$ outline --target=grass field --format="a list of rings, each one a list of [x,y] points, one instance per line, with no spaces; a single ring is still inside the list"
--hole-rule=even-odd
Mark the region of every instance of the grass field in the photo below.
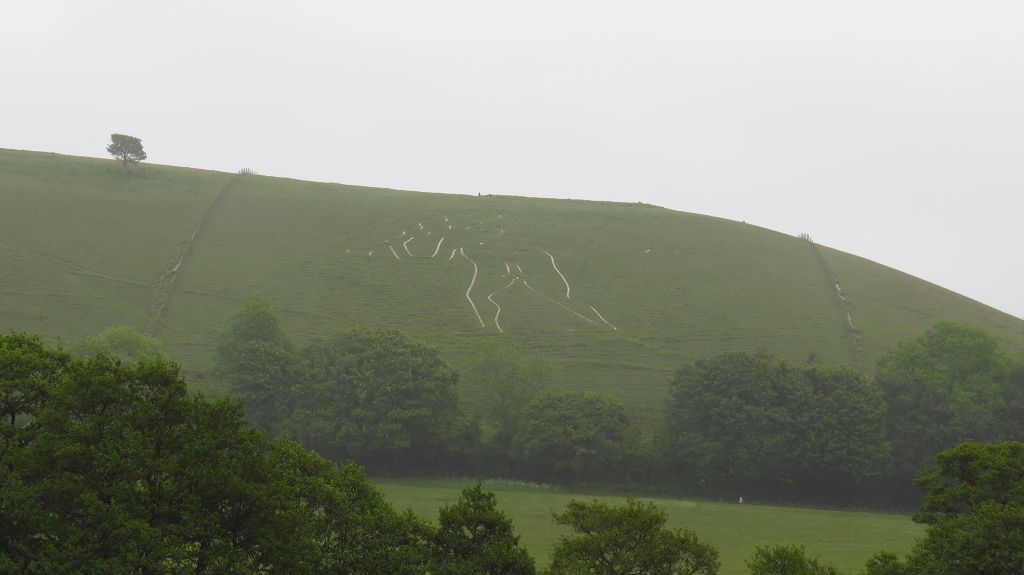
[[[52,340],[90,336],[115,323],[145,328],[154,320],[162,287],[173,286],[157,335],[185,368],[191,383],[212,392],[224,391],[209,375],[215,342],[230,317],[254,294],[271,298],[297,342],[355,327],[396,328],[429,342],[463,372],[485,340],[512,341],[548,365],[553,385],[562,390],[593,390],[616,398],[640,419],[650,419],[661,411],[669,376],[685,362],[704,355],[763,348],[781,357],[802,361],[812,352],[824,363],[869,365],[894,342],[916,336],[940,318],[978,325],[1001,337],[1015,354],[1024,348],[1024,321],[884,266],[823,247],[819,251],[845,294],[863,340],[859,351],[852,348],[846,315],[819,254],[807,241],[743,223],[638,204],[418,193],[147,165],[127,172],[112,161],[0,149],[0,329],[37,332]],[[464,379],[460,392],[465,406],[472,412],[485,399],[479,383]],[[191,254],[175,273],[170,272],[185,251]],[[192,243],[188,241],[201,221],[205,225]]]
[[[909,516],[877,513],[823,510],[671,499],[654,499],[655,503],[669,513],[670,526],[694,529],[702,541],[713,543],[721,553],[722,575],[746,574],[745,561],[758,545],[799,544],[848,573],[860,572],[868,558],[878,551],[887,550],[903,555],[923,533],[923,527],[913,523]],[[596,497],[554,489],[490,481],[483,486],[496,494],[499,507],[513,520],[523,544],[537,560],[539,566],[547,566],[550,551],[560,535],[569,531],[552,523],[552,511],[561,511],[571,498],[590,500]],[[376,480],[376,484],[398,509],[411,509],[419,516],[436,522],[438,507],[455,502],[466,483],[458,481]],[[621,503],[625,498],[617,496],[600,496],[596,498],[609,503]]]

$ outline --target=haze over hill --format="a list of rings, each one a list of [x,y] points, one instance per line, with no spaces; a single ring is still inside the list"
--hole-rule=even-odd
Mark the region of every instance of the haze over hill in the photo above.
[[[265,295],[276,304],[289,331],[302,340],[360,326],[400,329],[434,345],[458,368],[466,368],[483,341],[512,341],[549,365],[553,386],[566,390],[600,390],[642,416],[659,412],[669,375],[689,359],[729,351],[765,351],[784,358],[869,367],[890,345],[915,336],[938,320],[953,320],[978,325],[999,336],[1014,353],[1024,349],[1024,321],[934,285],[862,258],[744,223],[639,204],[419,193],[150,165],[127,171],[106,160],[0,150],[0,267],[0,331],[23,330],[66,339],[92,335],[112,324],[130,324],[160,337],[198,385],[221,392],[209,373],[214,345],[227,320],[250,296]],[[466,380],[461,393],[470,410],[482,400],[478,387]]]

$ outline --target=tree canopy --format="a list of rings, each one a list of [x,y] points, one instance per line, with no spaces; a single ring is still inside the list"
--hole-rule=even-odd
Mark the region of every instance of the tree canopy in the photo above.
[[[555,515],[555,521],[572,529],[572,535],[562,535],[552,551],[551,575],[713,575],[718,572],[719,565],[718,552],[714,547],[700,542],[693,531],[684,529],[670,529],[666,528],[667,514],[652,503],[629,499],[624,506],[610,506],[596,500],[590,503],[572,500],[563,512]]]
[[[549,377],[543,366],[534,359],[528,359],[522,351],[509,344],[489,344],[480,349],[478,358],[471,365],[466,378],[469,382],[487,390],[490,398],[485,407],[486,424],[491,428],[491,440],[496,450],[507,451],[513,437],[519,431],[527,406],[543,389]]]
[[[949,322],[939,322],[916,339],[897,345],[879,360],[877,380],[888,407],[885,423],[892,447],[897,476],[906,482],[918,471],[930,463],[935,454],[967,439],[986,441],[1000,437],[1003,424],[999,417],[1006,408],[1006,387],[1010,373],[1010,363],[1001,348],[997,339],[980,329]]]
[[[15,334],[0,337],[0,379],[33,391],[32,398],[8,409],[24,416],[24,425],[2,422],[5,440],[0,455],[0,573],[39,574],[62,573],[271,573],[294,574],[365,572],[424,573],[426,529],[410,517],[396,514],[355,465],[337,466],[285,440],[271,440],[247,424],[238,405],[226,399],[210,400],[188,392],[176,366],[161,360],[126,365],[106,354],[74,361],[41,345],[36,338]]]
[[[105,329],[95,336],[72,342],[68,347],[71,352],[80,357],[87,357],[102,353],[111,355],[123,360],[131,362],[155,360],[163,356],[162,344],[158,339],[144,335],[136,327],[125,325],[114,325]]]
[[[270,301],[264,298],[253,298],[248,301],[243,308],[229,320],[227,330],[222,336],[217,347],[217,375],[228,384],[232,392],[245,400],[245,410],[252,423],[269,432],[277,432],[292,408],[292,389],[297,379],[295,351],[294,346],[285,331]]]
[[[915,482],[926,494],[915,520],[927,524],[926,534],[903,561],[888,553],[877,554],[868,564],[868,575],[992,575],[1024,572],[1024,443],[1010,442],[991,444],[965,442],[937,455],[936,468],[919,475]]]
[[[753,556],[747,563],[751,575],[840,575],[835,567],[817,558],[808,556],[803,546],[792,545],[758,546]]]
[[[439,511],[438,527],[433,536],[435,551],[433,560],[435,564],[434,572],[440,575],[533,575],[535,571],[534,560],[519,544],[519,538],[507,516],[497,509],[494,493],[484,491],[479,482],[473,487],[464,489],[458,501],[454,505],[442,507]]]
[[[106,147],[107,152],[117,159],[121,161],[123,166],[127,166],[130,164],[136,164],[148,158],[139,138],[128,135],[115,133],[111,135],[111,143]]]
[[[882,425],[884,406],[879,392],[865,376],[846,368],[833,369],[775,361],[737,353],[699,360],[680,370],[670,384],[671,399],[667,415],[666,458],[676,477],[716,494],[797,497],[804,496],[831,497],[883,472],[890,462]]]
[[[315,341],[299,353],[297,382],[292,395],[294,407],[287,423],[287,430],[305,444],[336,460],[353,459],[377,471],[388,472],[406,469],[454,468],[468,435],[476,436],[458,408],[456,395],[457,373],[431,348],[394,331],[354,331]]]
[[[565,394],[542,394],[534,398],[526,407],[518,432],[512,439],[512,451],[518,470],[531,478],[552,481],[593,481],[611,476],[614,470],[619,469],[627,453],[628,419],[624,409],[612,400],[592,394],[569,393]]]

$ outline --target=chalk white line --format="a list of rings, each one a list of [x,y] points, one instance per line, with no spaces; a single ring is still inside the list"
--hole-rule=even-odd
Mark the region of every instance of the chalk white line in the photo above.
[[[458,250],[458,248],[453,248],[451,254],[448,259],[448,261],[452,261],[455,255]]]
[[[452,229],[452,225],[450,223],[448,226],[449,231],[450,230]]]
[[[389,249],[396,259],[400,260],[401,259],[393,247],[394,246],[388,245]]]
[[[445,238],[442,236],[438,242],[434,251],[432,255],[431,254],[431,258],[435,257],[438,253],[441,245]]]
[[[374,251],[372,249],[370,252],[369,250],[368,256],[372,256],[374,255]]]
[[[520,265],[517,263],[516,265],[517,269],[520,273],[524,273]]]
[[[590,309],[594,311],[594,312],[600,320],[613,329],[617,331],[617,328],[613,325],[608,322],[597,309],[592,306],[587,306],[591,308]]]
[[[565,285],[566,289],[566,293],[565,297],[568,299],[571,299],[570,294],[570,288],[569,283],[564,276],[559,270],[555,264],[555,260],[552,254],[542,249],[540,250],[549,256],[553,268],[563,281]]]
[[[593,325],[598,325],[597,323],[583,315],[579,313],[558,301],[535,289],[524,279],[523,282],[526,287],[532,291],[545,298],[576,315],[582,319]]]
[[[495,305],[496,309],[494,320],[499,333],[503,333],[503,329],[501,327],[499,322],[499,318],[501,311],[501,306],[496,302],[492,299],[494,295],[508,288],[518,281],[519,278],[515,278],[508,284],[504,287],[496,290],[486,297],[491,303]]]
[[[404,242],[402,243],[403,247],[408,254],[408,255],[412,257],[413,255],[409,249],[407,245],[407,244],[415,238],[415,236],[411,236]]]
[[[422,223],[418,223],[419,229],[422,230],[424,229]]]
[[[482,319],[474,303],[471,298],[470,293],[475,283],[478,272],[478,267],[476,263],[464,253],[463,247],[459,247],[459,253],[473,264],[474,272],[469,285],[466,291],[465,296],[472,308],[475,315],[480,323],[481,327],[486,327],[486,325]]]
[[[444,218],[444,223],[448,223],[448,221],[449,221],[447,216],[443,216]]]
[[[506,269],[506,273],[501,277],[506,277],[511,274],[510,267],[510,266],[508,262],[505,262]]]
[[[405,236],[407,232],[408,231],[403,230],[399,235],[391,239],[397,239]]]

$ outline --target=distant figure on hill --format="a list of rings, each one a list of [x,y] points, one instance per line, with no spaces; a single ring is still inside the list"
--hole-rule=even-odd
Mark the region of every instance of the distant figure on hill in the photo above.
[[[738,504],[742,504],[745,502],[743,497],[741,496],[739,496],[737,502]]]

